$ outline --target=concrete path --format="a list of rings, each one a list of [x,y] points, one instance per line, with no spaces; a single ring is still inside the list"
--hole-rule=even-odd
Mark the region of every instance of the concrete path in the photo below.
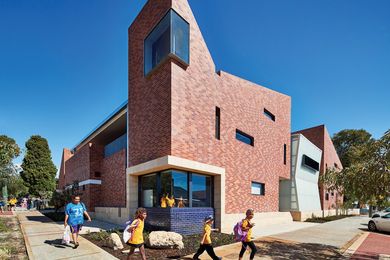
[[[91,222],[85,222],[81,231],[80,234],[86,234],[90,232],[98,232],[102,230],[106,230],[119,229],[123,229],[126,227],[118,225],[115,224],[102,221],[93,219]],[[63,228],[63,222],[56,222],[59,228]]]
[[[362,235],[367,227],[368,217],[351,217],[322,224],[303,223],[295,222],[295,225],[281,225],[277,227],[269,227],[263,230],[257,229],[255,243],[258,249],[255,259],[335,259],[346,259],[350,258],[340,254],[349,247],[358,237]],[[237,259],[241,247],[241,243],[237,243],[215,248],[216,254],[224,259]],[[276,234],[278,231],[290,229],[302,227],[293,231]],[[266,237],[258,237],[260,233],[271,233],[271,231],[276,233],[270,234]],[[206,253],[201,255],[201,260],[210,259]],[[243,259],[249,259],[249,254],[250,250],[248,249]],[[185,259],[191,259],[192,255],[184,258]]]
[[[293,221],[295,222],[283,223],[275,225],[262,226],[261,224],[257,223],[256,224],[254,228],[253,226],[252,232],[252,236],[256,238],[267,236],[271,236],[271,235],[294,231],[310,227],[314,227],[319,225],[321,224],[315,223],[303,222],[299,222]]]
[[[381,233],[365,232],[349,249],[347,253],[353,256],[350,258],[354,260],[373,259],[390,259],[390,233]]]
[[[332,246],[339,248],[345,247],[347,243],[363,233],[364,229],[366,229],[369,218],[365,216],[356,216],[342,219],[325,223],[311,227],[291,232],[284,233],[276,235],[272,235],[273,238],[294,241],[302,243],[314,243]]]
[[[62,245],[61,243],[63,231],[63,227],[59,225],[37,211],[25,211],[17,213],[21,226],[30,260],[40,260],[71,259],[96,259],[94,260],[103,259],[117,259],[108,253],[87,240],[80,237],[79,241],[80,245],[76,250],[71,246]]]

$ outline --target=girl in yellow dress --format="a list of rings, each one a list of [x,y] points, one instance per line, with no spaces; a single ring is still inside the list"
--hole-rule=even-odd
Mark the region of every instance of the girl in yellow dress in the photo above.
[[[139,248],[140,253],[143,260],[146,260],[146,256],[145,251],[143,234],[144,224],[144,222],[147,216],[147,212],[145,208],[138,208],[135,215],[135,219],[131,224],[128,229],[127,232],[131,233],[131,236],[127,243],[131,248],[127,259],[131,259],[131,256],[134,252],[136,248]]]

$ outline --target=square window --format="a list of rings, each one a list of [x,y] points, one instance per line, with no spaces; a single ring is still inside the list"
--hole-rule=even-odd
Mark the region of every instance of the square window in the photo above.
[[[170,53],[177,57],[186,64],[189,64],[189,24],[173,10],[171,9],[157,25],[147,37],[144,43],[144,72],[146,76],[153,68],[159,65]]]
[[[265,184],[263,183],[252,182],[251,185],[251,194],[256,195],[265,195]]]
[[[254,146],[254,138],[251,136],[237,129],[236,130],[236,139],[249,145]]]

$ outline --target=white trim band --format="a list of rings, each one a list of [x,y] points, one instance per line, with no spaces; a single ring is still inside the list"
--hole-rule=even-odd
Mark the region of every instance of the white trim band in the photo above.
[[[101,180],[93,179],[87,179],[89,180],[85,180],[81,182],[79,182],[79,186],[87,185],[91,184],[90,185],[92,184],[97,185],[101,185],[102,181]]]
[[[208,174],[209,175],[220,175],[225,174],[225,168],[220,167],[186,159],[174,156],[167,155],[163,157],[140,164],[127,168],[126,173],[130,175],[137,176],[158,171],[169,169],[173,169],[189,171]]]

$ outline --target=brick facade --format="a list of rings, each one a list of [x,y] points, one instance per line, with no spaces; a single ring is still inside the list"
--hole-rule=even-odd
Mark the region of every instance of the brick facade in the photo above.
[[[213,208],[148,208],[148,217],[145,223],[145,228],[152,231],[155,230],[160,230],[171,231],[186,235],[201,233],[203,229],[204,218],[208,216],[213,215],[214,217],[214,212]]]
[[[93,143],[89,143],[77,149],[73,155],[68,149],[64,149],[63,160],[61,164],[58,189],[62,189],[66,186],[70,185],[75,181],[82,182],[88,180],[101,180],[101,185],[95,184],[80,185],[79,190],[82,201],[87,207],[89,211],[94,211],[96,206],[125,207],[126,201],[126,150],[124,149],[104,159],[104,150],[102,146]]]
[[[129,167],[167,155],[171,155],[226,168],[226,213],[242,213],[249,207],[254,208],[256,212],[267,212],[278,211],[279,178],[289,178],[290,164],[290,113],[291,101],[290,97],[223,72],[216,73],[213,61],[196,21],[186,0],[148,1],[129,29],[129,156]],[[187,68],[170,57],[145,78],[143,68],[143,41],[156,24],[171,7],[190,24],[190,62]],[[250,146],[236,140],[235,135],[236,128],[254,137],[254,147]],[[251,195],[251,181],[265,183],[266,195],[262,196]],[[221,141],[215,138],[215,106],[221,108]],[[266,117],[263,113],[264,107],[276,116],[275,122]],[[287,163],[283,163],[283,144],[287,144]]]
[[[330,136],[325,126],[323,125],[318,126],[302,130],[293,133],[300,133],[302,134],[319,148],[323,151],[322,156],[320,168],[320,175],[324,174],[327,167],[330,168],[336,167],[341,170],[343,166],[342,165],[334,146]],[[336,208],[336,203],[343,203],[343,196],[335,192],[333,194],[327,190],[325,186],[320,184],[319,186],[320,194],[321,206],[323,210],[331,210]],[[328,192],[328,199],[326,199],[327,195]]]

